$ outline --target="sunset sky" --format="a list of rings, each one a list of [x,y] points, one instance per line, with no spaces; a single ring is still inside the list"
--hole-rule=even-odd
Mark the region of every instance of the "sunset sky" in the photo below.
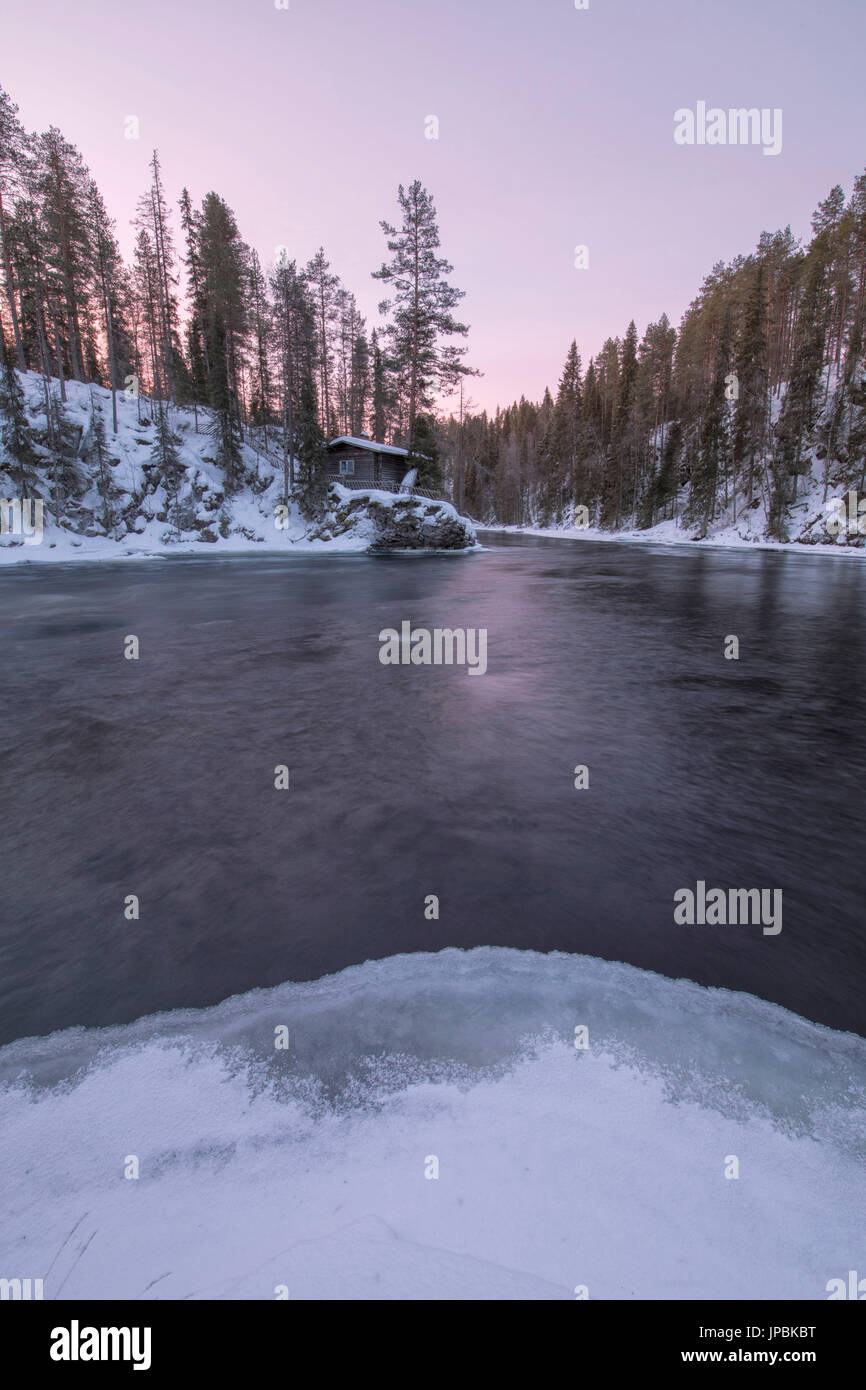
[[[3,0],[1,78],[29,130],[56,124],[79,147],[105,195],[125,251],[132,250],[131,216],[148,180],[147,162],[157,146],[172,201],[186,183],[196,203],[213,187],[233,206],[243,235],[268,263],[281,243],[302,263],[321,245],[374,327],[381,287],[369,277],[386,252],[378,221],[397,218],[396,187],[417,177],[432,191],[454,283],[468,291],[460,312],[471,327],[469,360],[485,374],[469,385],[472,401],[488,408],[555,387],[569,342],[576,336],[584,361],[634,316],[639,331],[666,310],[675,324],[714,262],[752,250],[761,232],[790,224],[796,235],[807,235],[813,207],[836,182],[849,189],[866,164],[863,76],[866,7],[861,0],[728,0],[590,0],[589,11],[577,11],[572,0],[293,0],[281,11],[269,0],[195,0],[120,7],[115,0],[89,0],[86,14],[58,0],[25,7]],[[784,145],[778,157],[765,156],[759,146],[679,147],[673,141],[674,111],[700,102],[719,107],[782,108]],[[574,247],[589,246],[589,270],[574,269]],[[125,139],[125,118],[140,120],[140,139]],[[439,139],[425,138],[425,118],[439,120]]]

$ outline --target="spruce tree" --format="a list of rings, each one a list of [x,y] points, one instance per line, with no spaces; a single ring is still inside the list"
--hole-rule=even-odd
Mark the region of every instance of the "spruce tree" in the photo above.
[[[159,402],[156,417],[154,444],[151,453],[151,461],[156,468],[159,481],[165,489],[168,507],[172,514],[178,534],[181,530],[179,515],[179,493],[185,470],[179,455],[181,440],[170,424],[168,408],[164,402]]]
[[[305,372],[300,391],[297,428],[299,472],[296,493],[302,513],[309,519],[321,517],[328,491],[327,474],[327,451],[318,411],[315,383],[311,374]]]
[[[542,407],[549,420],[539,451],[540,483],[540,514],[543,524],[562,519],[568,497],[574,500],[574,488],[577,471],[581,400],[580,359],[576,341],[572,341],[566,358],[555,401],[545,408],[550,399],[548,392]]]
[[[73,430],[65,414],[62,401],[52,393],[49,404],[51,426],[50,431],[51,451],[52,497],[55,523],[59,526],[80,481],[75,462],[75,453],[73,443]]]
[[[352,348],[351,365],[350,435],[356,436],[365,431],[367,408],[370,391],[370,349],[366,336],[360,331],[355,338]]]
[[[7,473],[23,501],[36,482],[37,457],[33,445],[24,402],[24,394],[11,358],[3,327],[0,322],[0,469]]]
[[[104,423],[100,406],[96,403],[92,390],[90,394],[91,416],[91,442],[90,453],[96,464],[96,486],[103,505],[103,523],[106,534],[110,533],[114,525],[114,517],[112,507],[112,496],[113,490],[111,476],[109,469],[109,457]]]
[[[416,486],[431,490],[440,490],[443,485],[443,475],[434,416],[428,413],[421,413],[416,418],[416,427],[414,433],[414,451],[410,452],[407,462],[407,469],[417,469]]]

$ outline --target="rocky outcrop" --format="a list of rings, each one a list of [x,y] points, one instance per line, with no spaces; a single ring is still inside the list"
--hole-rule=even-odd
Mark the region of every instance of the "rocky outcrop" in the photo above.
[[[308,539],[329,542],[368,539],[367,549],[373,554],[404,551],[462,551],[475,548],[478,544],[476,532],[470,520],[459,515],[451,504],[414,495],[391,494],[376,490],[350,492],[336,484],[329,491],[329,503],[324,518],[308,532]]]

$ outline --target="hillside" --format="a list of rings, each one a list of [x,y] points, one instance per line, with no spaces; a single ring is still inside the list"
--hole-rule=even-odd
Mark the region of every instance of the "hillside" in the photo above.
[[[241,445],[242,486],[228,492],[222,470],[215,461],[208,412],[171,407],[169,417],[178,469],[170,473],[160,464],[158,414],[152,401],[117,395],[118,433],[113,432],[110,390],[67,380],[65,404],[60,401],[60,382],[49,383],[50,431],[46,415],[45,385],[38,372],[16,373],[24,422],[17,453],[26,453],[24,497],[43,500],[43,535],[27,538],[10,518],[0,539],[0,562],[148,555],[162,551],[244,550],[253,548],[358,551],[394,549],[465,549],[478,544],[473,526],[447,503],[380,492],[359,494],[334,484],[314,519],[304,515],[296,499],[282,511],[282,459],[252,442],[252,430]],[[0,404],[0,498],[19,498],[21,469],[12,462],[12,416],[7,389],[4,410]]]
[[[844,388],[834,372],[829,373],[826,405],[818,413],[812,435],[803,451],[804,465],[797,479],[796,495],[786,500],[779,516],[774,517],[771,490],[759,487],[751,501],[739,489],[732,497],[723,480],[716,485],[712,518],[695,518],[685,507],[672,509],[675,514],[650,525],[626,525],[616,528],[598,526],[598,514],[583,512],[576,505],[564,507],[562,515],[552,523],[541,507],[530,508],[530,517],[522,526],[502,528],[538,534],[604,540],[640,541],[666,545],[694,542],[727,547],[753,547],[797,549],[821,549],[833,553],[866,554],[866,518],[858,510],[860,502],[846,449],[851,432],[849,428],[836,429],[838,456],[833,469],[828,470],[823,440],[832,434]],[[788,388],[786,383],[770,405],[770,423],[774,429],[783,415]],[[666,430],[659,446],[663,451],[670,430]]]

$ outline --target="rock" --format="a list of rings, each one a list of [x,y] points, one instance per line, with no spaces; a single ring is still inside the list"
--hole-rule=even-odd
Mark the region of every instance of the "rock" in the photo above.
[[[405,499],[400,498],[389,506],[372,499],[369,504],[369,512],[375,524],[376,534],[370,546],[371,553],[380,553],[395,550],[465,550],[477,545],[477,538],[471,523],[457,514],[453,507],[446,503],[431,506],[411,498]]]

